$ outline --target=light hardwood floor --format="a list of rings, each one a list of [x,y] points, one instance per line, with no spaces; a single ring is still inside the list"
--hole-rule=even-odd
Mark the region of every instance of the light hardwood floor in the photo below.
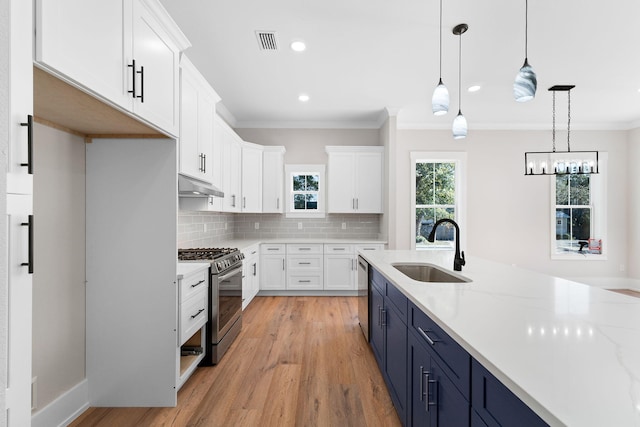
[[[356,297],[256,297],[244,312],[242,333],[216,367],[200,367],[178,393],[178,405],[174,408],[89,408],[71,426],[129,427],[160,426],[180,427],[185,426],[323,426],[401,426],[373,355],[359,327]]]

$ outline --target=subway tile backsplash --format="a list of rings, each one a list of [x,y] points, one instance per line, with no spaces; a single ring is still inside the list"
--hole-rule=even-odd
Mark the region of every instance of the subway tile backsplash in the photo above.
[[[213,247],[226,240],[237,239],[305,238],[375,239],[379,239],[380,215],[374,214],[329,214],[324,218],[313,219],[287,218],[281,214],[239,214],[186,211],[180,210],[178,218],[178,247],[182,248],[205,247]]]

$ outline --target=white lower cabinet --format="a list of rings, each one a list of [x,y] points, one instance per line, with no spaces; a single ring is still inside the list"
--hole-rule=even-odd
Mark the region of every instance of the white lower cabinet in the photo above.
[[[356,260],[354,252],[354,246],[346,244],[324,244],[324,274],[325,278],[324,287],[325,290],[356,290]]]
[[[286,249],[287,255],[287,289],[292,290],[322,290],[324,285],[323,276],[323,244],[288,244]]]
[[[286,290],[286,245],[282,244],[262,244],[260,251],[260,264],[261,268],[260,279],[260,290]]]
[[[244,310],[259,291],[260,270],[259,265],[260,256],[259,251],[259,245],[257,244],[243,250],[244,257],[243,266],[242,298],[242,309]]]
[[[178,274],[179,304],[179,343],[177,351],[178,365],[176,388],[179,389],[190,376],[204,357],[205,341],[205,326],[208,316],[209,264],[203,263],[200,267],[182,276]]]

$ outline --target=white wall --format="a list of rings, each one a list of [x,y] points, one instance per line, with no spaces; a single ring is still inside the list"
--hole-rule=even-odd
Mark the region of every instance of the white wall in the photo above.
[[[379,138],[379,131],[375,129],[234,129],[243,140],[263,145],[276,146],[284,146],[286,151],[284,160],[286,164],[327,164],[327,155],[325,151],[325,146],[330,145],[346,146],[375,145],[380,145]]]
[[[85,378],[85,144],[83,138],[37,124],[34,128],[34,169],[38,171],[34,176],[34,216],[36,220],[34,246],[34,257],[37,267],[33,275],[33,376],[37,377],[36,409],[41,409]]]
[[[449,130],[398,130],[395,166],[396,174],[390,178],[396,195],[397,219],[389,225],[389,234],[397,234],[397,249],[410,249],[410,222],[413,217],[410,211],[410,184],[411,175],[410,151],[466,151],[468,156],[467,231],[468,247],[463,248],[467,254],[516,265],[564,277],[598,276],[603,277],[626,277],[626,272],[620,271],[620,266],[628,264],[626,253],[627,247],[627,131],[572,131],[572,150],[599,150],[609,152],[608,199],[608,241],[603,243],[608,247],[608,261],[551,261],[550,256],[550,229],[551,209],[549,177],[524,176],[524,151],[546,151],[551,149],[551,131],[484,131],[471,128],[468,138],[461,141],[454,141]],[[566,134],[560,133],[557,138],[558,150],[566,140]]]
[[[640,279],[640,180],[637,175],[638,165],[640,165],[640,128],[628,132],[628,168],[629,178],[627,179],[629,187],[628,200],[629,200],[628,219],[628,273],[630,278]]]

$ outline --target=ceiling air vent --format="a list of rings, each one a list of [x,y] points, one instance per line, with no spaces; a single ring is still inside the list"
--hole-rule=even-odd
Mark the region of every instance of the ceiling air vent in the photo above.
[[[274,51],[278,49],[276,33],[272,31],[256,31],[256,34],[261,51],[262,50]]]

